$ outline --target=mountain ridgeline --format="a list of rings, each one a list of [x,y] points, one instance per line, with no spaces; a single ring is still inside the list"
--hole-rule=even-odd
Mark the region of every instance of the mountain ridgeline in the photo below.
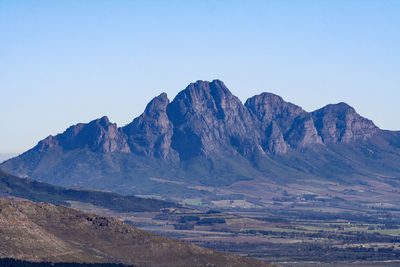
[[[313,112],[307,112],[297,105],[285,101],[279,96],[269,93],[264,93],[249,98],[244,104],[226,88],[223,82],[216,80],[211,82],[203,81],[193,82],[170,102],[165,92],[154,98],[146,107],[144,113],[124,127],[118,127],[106,117],[94,120],[86,124],[80,123],[70,127],[63,133],[43,139],[32,149],[17,157],[2,163],[0,167],[13,174],[68,186],[91,186],[110,189],[125,193],[156,193],[167,194],[172,191],[190,194],[193,190],[181,183],[219,186],[247,180],[292,181],[308,177],[322,179],[336,179],[350,183],[354,177],[371,177],[373,172],[400,178],[400,166],[394,162],[400,162],[400,133],[380,130],[372,121],[362,117],[350,106],[344,103],[329,105]],[[165,182],[170,180],[182,182],[176,183]]]
[[[245,156],[254,153],[258,154],[273,153],[285,153],[289,150],[310,145],[363,140],[375,134],[379,129],[370,121],[357,114],[353,108],[344,103],[330,105],[311,113],[306,112],[300,107],[285,101],[279,96],[269,93],[264,93],[248,99],[244,105],[240,100],[231,93],[221,81],[215,80],[211,82],[199,81],[191,84],[177,95],[175,99],[170,103],[165,92],[154,98],[147,106],[143,114],[124,127],[118,128],[116,124],[111,123],[106,116],[86,124],[81,123],[70,127],[63,133],[56,136],[50,136],[41,142],[33,149],[43,152],[53,149],[71,150],[78,149],[88,149],[94,152],[117,152],[130,153],[174,160],[187,160],[197,156],[228,152]]]

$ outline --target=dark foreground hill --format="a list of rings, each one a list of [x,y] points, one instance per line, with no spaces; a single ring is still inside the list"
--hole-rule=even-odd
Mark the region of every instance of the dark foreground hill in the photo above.
[[[108,263],[118,263],[131,264],[137,266],[270,266],[269,264],[256,260],[234,255],[220,253],[188,243],[179,242],[168,238],[154,235],[125,224],[118,220],[82,212],[63,206],[55,206],[51,204],[26,201],[17,201],[0,199],[0,258],[15,258],[30,261]]]
[[[5,267],[135,267],[132,265],[115,264],[111,263],[65,263],[67,262],[60,263],[42,262],[38,262],[24,261],[11,258],[0,258],[0,266]]]
[[[133,196],[125,196],[114,193],[82,189],[69,189],[40,182],[29,179],[24,179],[13,176],[0,170],[0,193],[7,195],[26,199],[34,201],[48,202],[54,204],[59,204],[68,205],[68,201],[77,201],[85,203],[89,203],[97,206],[120,212],[127,212],[158,211],[163,208],[173,207],[177,207],[177,204],[170,202],[152,199],[140,198]]]
[[[350,106],[344,103],[329,105],[313,112],[307,112],[297,105],[285,101],[277,95],[265,93],[249,98],[244,104],[219,80],[210,82],[200,81],[191,84],[170,102],[165,93],[154,98],[147,106],[143,114],[124,127],[118,127],[105,117],[86,123],[81,123],[71,126],[63,133],[43,139],[33,148],[19,156],[2,163],[0,167],[12,174],[70,187],[78,186],[96,188],[131,194],[145,194],[184,198],[203,197],[219,200],[221,195],[241,195],[241,198],[255,197],[263,202],[265,197],[287,196],[292,193],[317,193],[322,190],[331,190],[332,186],[362,186],[356,191],[368,200],[383,202],[370,197],[381,195],[369,191],[376,187],[394,193],[400,185],[400,133],[381,130],[371,121],[361,116]],[[324,192],[325,195],[336,195],[338,191],[351,190],[342,187],[333,192]]]

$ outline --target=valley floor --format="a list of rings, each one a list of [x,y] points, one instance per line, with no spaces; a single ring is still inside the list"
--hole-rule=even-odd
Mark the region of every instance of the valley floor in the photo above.
[[[73,207],[114,217],[147,231],[224,252],[240,254],[274,263],[283,267],[321,266],[325,267],[348,266],[400,266],[400,211],[395,209],[371,208],[361,208],[353,209],[349,207],[319,207],[303,205],[290,208],[271,207],[267,209],[223,209],[218,210],[180,208],[166,209],[161,212],[116,213],[112,211],[85,204],[74,202]]]

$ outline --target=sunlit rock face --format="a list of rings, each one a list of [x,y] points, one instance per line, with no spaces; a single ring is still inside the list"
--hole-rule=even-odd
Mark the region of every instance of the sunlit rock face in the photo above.
[[[359,140],[364,140],[372,136],[380,130],[375,126],[373,122],[360,116],[352,107],[344,103],[341,103],[333,105],[328,105],[312,113],[318,132],[324,143],[333,142],[349,142]]]
[[[218,154],[236,154],[246,156],[252,155],[279,154],[284,154],[291,150],[321,144],[363,140],[372,136],[379,130],[371,121],[362,117],[351,107],[344,103],[328,105],[310,114],[297,105],[285,101],[279,96],[269,93],[264,93],[251,97],[243,104],[237,97],[232,94],[222,81],[215,80],[211,82],[199,81],[190,84],[170,102],[167,95],[163,93],[151,100],[143,113],[126,126],[119,128],[105,117],[90,122],[86,124],[81,123],[70,127],[63,133],[56,136],[50,136],[39,143],[35,149],[41,152],[54,149],[71,150],[84,148],[94,152],[122,152],[176,161],[185,160],[202,155],[207,156]]]
[[[88,149],[95,152],[130,152],[129,146],[127,145],[126,138],[116,124],[109,121],[108,117],[105,116],[101,118],[94,120],[86,124],[81,123],[71,126],[64,132],[55,136],[50,136],[39,142],[37,146],[33,148],[43,152],[52,149],[60,148],[67,151],[77,149]]]
[[[173,126],[167,115],[166,110],[169,103],[169,100],[165,92],[154,98],[146,107],[145,112],[129,124],[122,128],[123,132],[126,134],[129,146],[132,152],[142,155],[151,156],[162,158],[172,157],[176,157],[176,152],[171,149],[171,141],[173,133]]]
[[[182,158],[188,158],[204,154],[208,155],[213,153],[226,152],[245,154],[255,151],[261,151],[259,144],[260,137],[257,131],[253,131],[257,125],[247,108],[243,105],[239,99],[231,93],[221,81],[216,80],[212,82],[199,81],[191,84],[184,90],[180,92],[167,108],[168,116],[174,126],[174,134],[172,142],[173,149],[177,151]]]

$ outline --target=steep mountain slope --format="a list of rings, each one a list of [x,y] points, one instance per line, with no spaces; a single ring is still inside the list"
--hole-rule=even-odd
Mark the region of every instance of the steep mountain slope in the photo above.
[[[380,131],[370,120],[363,118],[351,107],[345,103],[340,103],[335,105],[328,105],[312,113],[313,118],[319,134],[325,143],[332,142],[336,143],[339,142],[344,142],[346,143],[357,140],[365,140],[371,137]]]
[[[19,154],[13,153],[0,153],[0,163],[4,161],[13,157],[17,156]]]
[[[133,120],[134,121],[121,129],[126,135],[131,151],[140,155],[151,156],[161,158],[171,157],[175,159],[176,153],[171,147],[171,139],[173,135],[173,125],[169,120],[166,111],[169,101],[166,94],[163,93],[152,100],[147,106],[143,114],[137,118]]]
[[[157,195],[182,198],[226,194],[226,189],[236,188],[234,193],[242,193],[238,184],[249,186],[262,183],[266,192],[272,190],[283,192],[288,184],[305,185],[305,180],[336,182],[343,184],[364,184],[377,180],[396,189],[400,175],[400,132],[384,131],[375,126],[371,121],[362,117],[351,107],[343,103],[327,106],[310,113],[274,94],[265,93],[249,98],[244,104],[228,90],[220,80],[210,82],[198,81],[189,85],[170,102],[164,93],[153,99],[147,106],[143,114],[124,127],[118,128],[105,117],[85,124],[81,123],[70,127],[65,132],[40,141],[37,146],[17,157],[2,163],[0,167],[12,174],[70,187],[75,186],[92,187],[130,194],[135,193]]]
[[[221,81],[216,80],[211,83],[200,81],[194,84],[190,84],[185,90],[179,93],[167,108],[168,116],[174,126],[174,132],[171,147],[178,152],[181,160],[186,160],[198,156],[204,155],[209,156],[217,153],[238,153],[245,155],[251,151],[256,151],[260,150],[257,145],[258,137],[257,132],[253,132],[254,126],[254,121],[249,112],[243,105],[237,97],[233,96]]]
[[[271,266],[263,262],[234,255],[220,253],[204,248],[163,237],[150,234],[111,218],[104,217],[78,211],[70,208],[43,203],[24,202],[0,199],[0,257],[15,258],[32,261],[75,262],[110,262],[130,264],[137,266]]]
[[[263,142],[262,142],[264,150],[274,153],[279,153],[283,154],[287,152],[290,147],[296,148],[314,144],[321,144],[322,141],[315,128],[311,115],[298,106],[284,101],[281,97],[270,93],[263,93],[247,100],[245,106],[256,116],[260,123],[260,128],[263,133]]]

